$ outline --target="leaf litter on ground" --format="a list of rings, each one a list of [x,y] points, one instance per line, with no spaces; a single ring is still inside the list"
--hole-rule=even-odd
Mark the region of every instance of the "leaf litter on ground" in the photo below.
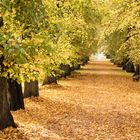
[[[82,69],[75,72],[67,78],[62,79],[58,81],[58,85],[54,84],[47,86],[40,87],[40,97],[32,97],[25,100],[25,105],[26,109],[12,112],[14,119],[18,126],[17,130],[11,127],[0,131],[0,140],[110,140],[139,140],[140,138],[140,83],[138,82],[133,82],[131,77],[132,75],[125,72],[108,61],[95,61],[91,60],[88,65],[82,67]]]

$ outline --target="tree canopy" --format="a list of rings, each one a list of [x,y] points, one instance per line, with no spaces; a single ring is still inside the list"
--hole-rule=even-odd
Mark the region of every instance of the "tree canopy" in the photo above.
[[[104,7],[107,9],[105,14],[104,19],[102,23],[102,27],[104,30],[101,43],[103,43],[106,47],[105,48],[106,53],[111,56],[114,60],[120,63],[127,59],[128,59],[134,63],[135,64],[140,64],[140,18],[140,2],[136,0],[112,0],[110,1],[105,1]]]
[[[44,0],[32,0],[28,1],[18,0],[0,0],[0,16],[3,21],[3,25],[0,30],[0,42],[1,46],[0,51],[0,55],[4,57],[3,63],[4,67],[1,73],[2,76],[11,78],[15,79],[20,82],[38,79],[47,74],[54,74],[54,70],[59,69],[60,64],[67,64],[72,65],[76,64],[81,63],[82,58],[88,56],[92,53],[96,51],[97,47],[96,29],[101,21],[101,17],[98,9],[97,8],[99,3],[97,1],[85,0],[65,0],[52,0],[48,1]]]
[[[1,65],[1,76],[7,77],[15,79],[19,82],[34,80],[39,79],[45,75],[55,75],[54,71],[59,70],[59,66],[62,64],[67,64],[72,65],[79,64],[84,57],[87,57],[96,52],[99,47],[114,60],[120,63],[129,58],[134,64],[140,64],[140,46],[139,48],[140,40],[140,30],[139,32],[140,24],[139,16],[140,3],[136,0],[99,0],[101,1],[93,0],[49,0],[51,1],[43,0],[32,0],[28,1],[18,0],[0,0],[0,19],[1,23],[0,34],[0,55],[3,60],[4,69]]]

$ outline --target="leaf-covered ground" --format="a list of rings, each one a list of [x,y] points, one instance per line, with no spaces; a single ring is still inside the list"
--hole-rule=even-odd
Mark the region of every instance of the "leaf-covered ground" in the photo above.
[[[91,60],[89,64],[84,67],[80,70],[75,72],[69,77],[65,79],[60,80],[58,85],[52,85],[40,88],[40,98],[31,98],[25,100],[26,109],[18,111],[12,113],[14,117],[15,121],[18,125],[18,129],[9,128],[4,130],[0,132],[0,140],[65,140],[140,140],[140,82],[132,82],[131,74],[126,73],[119,68],[115,66],[108,61],[95,61]]]

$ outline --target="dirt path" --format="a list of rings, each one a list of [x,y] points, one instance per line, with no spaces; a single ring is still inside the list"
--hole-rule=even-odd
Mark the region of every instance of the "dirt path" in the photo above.
[[[108,61],[95,61],[91,60],[88,65],[84,67],[80,70],[75,72],[69,77],[65,79],[61,79],[58,86],[54,85],[45,87],[41,87],[40,94],[39,98],[25,99],[26,108],[25,112],[21,110],[13,113],[15,120],[19,126],[18,129],[9,128],[2,132],[0,132],[0,140],[6,139],[16,140],[14,139],[23,140],[29,139],[32,140],[140,140],[140,83],[132,82],[131,74],[126,73],[119,68],[115,66]]]

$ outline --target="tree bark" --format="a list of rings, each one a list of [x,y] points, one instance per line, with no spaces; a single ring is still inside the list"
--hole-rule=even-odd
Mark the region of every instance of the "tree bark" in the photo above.
[[[133,81],[139,81],[140,79],[140,64],[139,66],[137,63],[135,72],[133,76]]]
[[[10,79],[8,79],[8,83],[9,87],[8,86],[9,94],[9,98],[10,110],[15,111],[21,109],[25,109],[24,104],[24,102],[23,97],[21,84],[18,84],[17,81]]]
[[[135,73],[138,75],[140,75],[140,65],[136,65],[136,69]]]
[[[82,60],[82,64],[81,65],[83,66],[87,64],[89,60],[89,57],[86,57],[82,58],[81,62]]]
[[[8,84],[6,78],[0,77],[0,130],[1,130],[9,126],[17,127],[16,126],[14,122],[13,118],[10,112],[10,105],[9,107],[7,96],[8,98],[7,94],[8,96]]]
[[[72,71],[81,69],[80,68],[80,64],[76,64],[78,65],[73,65],[71,68],[70,66],[71,70]]]
[[[74,67],[75,70],[79,70],[80,68],[80,64],[78,64],[75,66]]]
[[[24,98],[27,98],[33,96],[39,96],[39,90],[38,81],[37,80],[35,81],[31,81],[28,83],[29,82],[25,82],[24,89]]]
[[[57,84],[57,77],[53,76],[46,76],[44,79],[42,86],[43,85],[54,83]]]
[[[65,77],[71,75],[71,69],[69,65],[67,64],[61,64],[60,67],[60,69],[64,71],[64,74],[63,72],[62,77]]]
[[[132,62],[128,61],[126,64],[126,72],[135,72],[135,70],[134,66]]]

